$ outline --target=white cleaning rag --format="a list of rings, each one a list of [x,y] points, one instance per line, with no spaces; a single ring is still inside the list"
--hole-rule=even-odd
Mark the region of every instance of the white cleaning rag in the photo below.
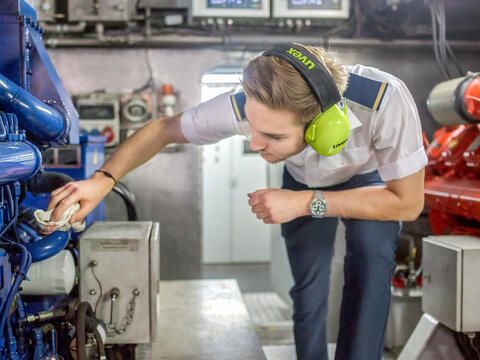
[[[80,203],[75,203],[66,210],[62,216],[58,221],[50,221],[54,209],[46,211],[39,209],[34,211],[34,216],[39,227],[43,231],[54,226],[55,230],[66,231],[72,228],[76,232],[80,232],[85,230],[86,225],[85,221],[83,222],[76,222],[72,224],[69,223],[70,219],[75,213],[79,211],[80,207]]]

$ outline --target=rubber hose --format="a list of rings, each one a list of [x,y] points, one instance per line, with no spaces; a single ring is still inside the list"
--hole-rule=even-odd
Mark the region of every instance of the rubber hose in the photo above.
[[[93,311],[90,303],[86,302],[81,302],[79,306],[77,311],[76,332],[76,348],[77,360],[87,360],[86,345],[86,316],[93,316]]]
[[[100,355],[100,359],[102,359],[106,358],[106,354],[104,346],[103,341],[99,332],[97,329],[94,329],[93,333],[97,343],[97,347],[99,355]]]
[[[66,174],[58,172],[44,172],[39,174],[29,181],[28,186],[28,190],[35,195],[41,193],[49,193],[58,188],[70,182],[74,182],[73,178]]]
[[[124,184],[119,182],[114,186],[113,191],[121,197],[125,204],[127,211],[128,221],[134,221],[138,220],[137,212],[135,206],[134,195]]]

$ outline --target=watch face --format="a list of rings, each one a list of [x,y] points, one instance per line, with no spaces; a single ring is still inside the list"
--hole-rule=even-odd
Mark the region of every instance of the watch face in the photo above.
[[[316,199],[311,203],[311,207],[310,207],[312,215],[317,216],[321,216],[325,214],[326,210],[326,205],[325,201],[319,200],[321,199]]]

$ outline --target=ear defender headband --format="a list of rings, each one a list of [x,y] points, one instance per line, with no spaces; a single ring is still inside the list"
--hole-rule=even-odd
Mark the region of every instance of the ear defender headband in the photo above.
[[[263,56],[276,56],[285,60],[295,68],[302,76],[309,86],[320,105],[321,113],[317,114],[308,126],[305,135],[305,140],[315,151],[324,156],[331,156],[336,154],[341,151],[347,142],[350,131],[350,126],[348,121],[346,105],[342,109],[339,103],[341,96],[335,83],[332,77],[324,66],[318,61],[316,57],[305,48],[295,44],[289,43],[277,45],[273,48],[263,53]]]

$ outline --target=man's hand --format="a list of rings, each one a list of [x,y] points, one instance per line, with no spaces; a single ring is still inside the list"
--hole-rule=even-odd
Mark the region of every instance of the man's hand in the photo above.
[[[110,191],[113,187],[114,183],[112,179],[105,177],[103,174],[95,173],[91,179],[69,183],[55,190],[51,194],[50,203],[49,201],[48,210],[53,209],[52,218],[53,222],[59,220],[63,214],[69,207],[77,202],[80,202],[80,210],[70,218],[70,223],[78,222],[82,222],[84,219]],[[55,229],[47,229],[47,232],[53,231]]]
[[[249,200],[249,204],[253,213],[266,224],[278,224],[288,222],[296,218],[310,214],[309,206],[313,193],[312,191],[294,191],[282,189],[263,189],[248,194]]]

